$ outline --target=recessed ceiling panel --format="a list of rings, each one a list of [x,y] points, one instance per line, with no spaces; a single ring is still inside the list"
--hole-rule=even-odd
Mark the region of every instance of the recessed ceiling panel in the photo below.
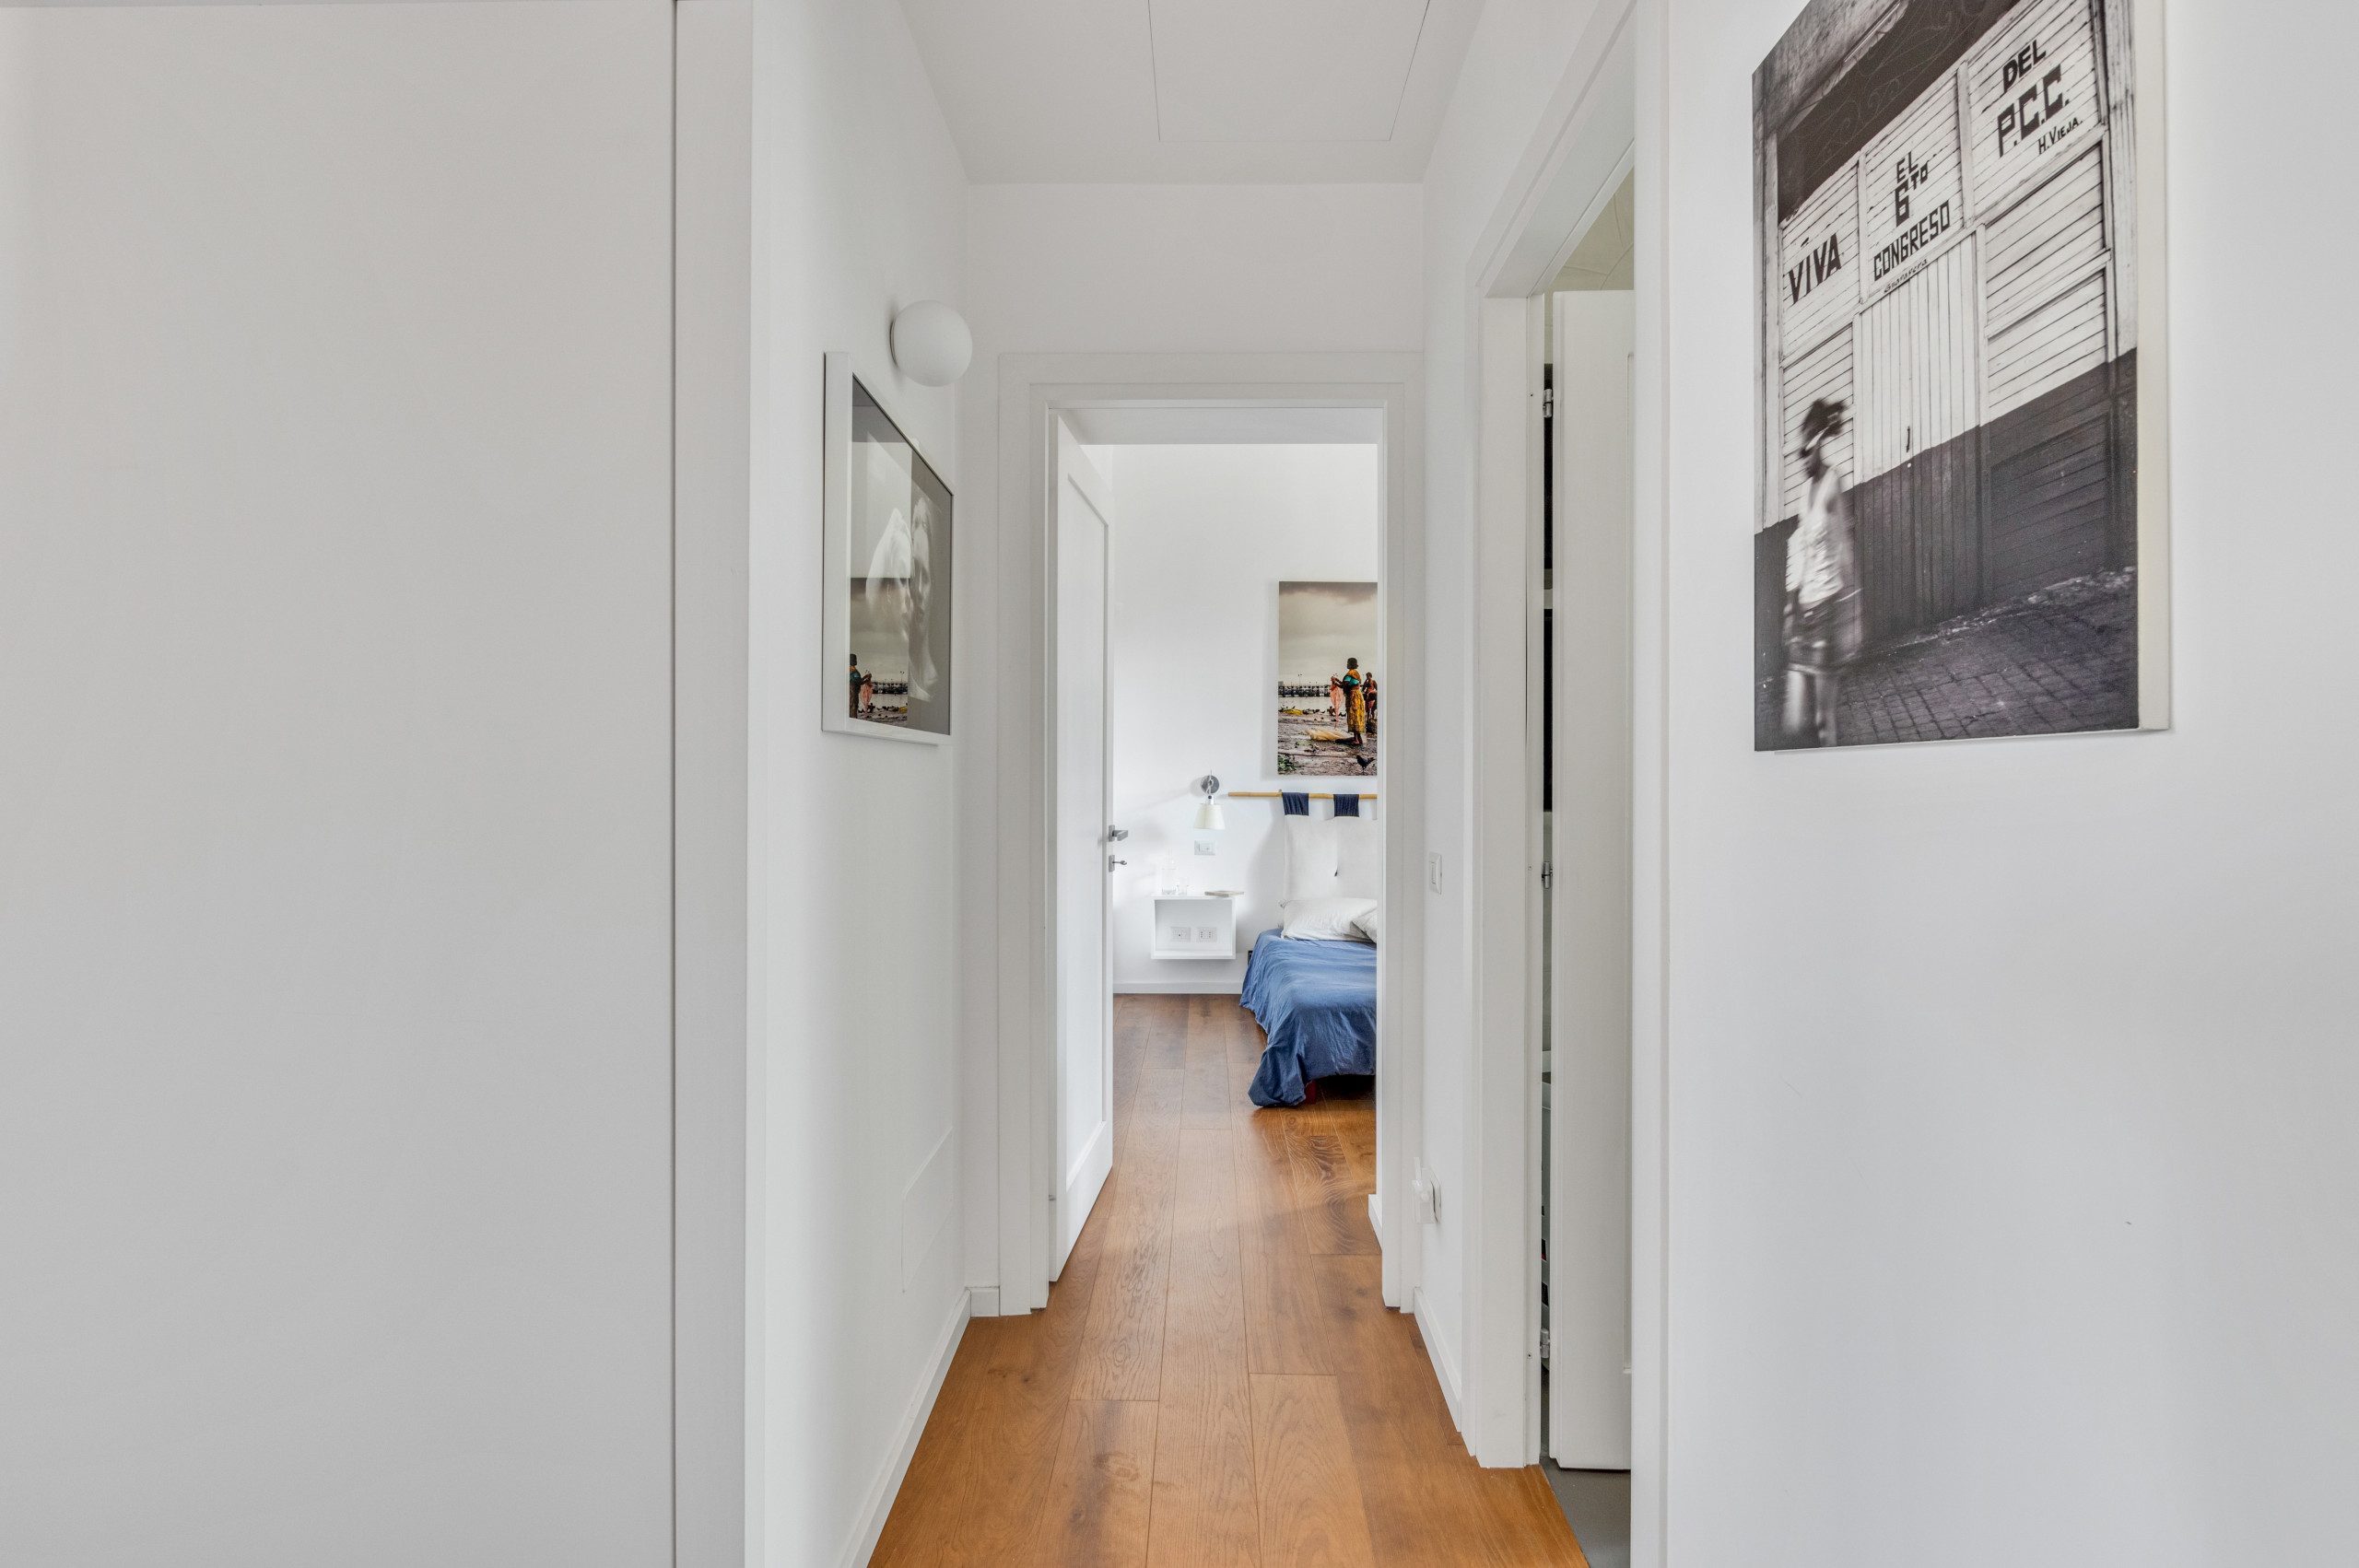
[[[1158,131],[1162,142],[1382,142],[1391,139],[1430,0],[1147,0],[1152,27]]]
[[[970,181],[980,184],[1049,182],[1420,182],[1484,0],[1431,0],[1430,6],[1367,0],[1351,8],[1285,0],[1248,6],[1221,0],[900,0]],[[1387,41],[1393,64],[1365,76],[1381,85],[1389,124],[1389,140],[1251,140],[1250,135],[1345,133],[1387,136],[1388,123],[1370,110],[1360,123],[1337,125],[1323,79],[1344,79],[1350,50]],[[1222,123],[1213,117],[1222,99],[1246,99],[1246,116]],[[1157,91],[1157,43],[1179,77]],[[1300,29],[1311,18],[1309,48],[1286,44],[1285,29]]]

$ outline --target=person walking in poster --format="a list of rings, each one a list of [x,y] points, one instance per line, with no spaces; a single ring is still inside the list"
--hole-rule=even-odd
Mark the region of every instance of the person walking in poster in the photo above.
[[[1367,726],[1367,713],[1363,677],[1360,673],[1357,658],[1348,658],[1342,684],[1346,708],[1348,728],[1355,745],[1363,741]]]
[[[1826,446],[1843,428],[1846,404],[1820,398],[1806,412],[1800,430],[1807,484],[1801,515],[1787,552],[1785,624],[1788,666],[1784,725],[1789,740],[1836,745],[1839,670],[1859,651],[1860,611],[1856,558],[1843,479],[1827,460]]]

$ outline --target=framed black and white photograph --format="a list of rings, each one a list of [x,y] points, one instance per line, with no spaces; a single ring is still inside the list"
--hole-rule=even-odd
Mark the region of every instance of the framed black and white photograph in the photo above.
[[[892,415],[851,370],[849,354],[826,356],[826,432],[823,713],[826,729],[937,744],[949,739],[952,729],[953,493]]]
[[[2163,356],[2159,0],[1811,0],[1754,75],[1760,419],[1755,551],[1755,745],[1760,750],[2161,728],[2168,723],[2168,584]]]
[[[1277,583],[1276,775],[1374,778],[1377,770],[1381,692],[1374,661],[1379,628],[1378,584],[1373,581],[1306,581]]]

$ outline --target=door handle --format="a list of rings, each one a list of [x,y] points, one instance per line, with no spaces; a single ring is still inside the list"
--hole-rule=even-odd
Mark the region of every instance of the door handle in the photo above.
[[[1123,840],[1130,837],[1129,830],[1122,829],[1116,825],[1109,825],[1108,831],[1108,838],[1109,842],[1114,842]]]

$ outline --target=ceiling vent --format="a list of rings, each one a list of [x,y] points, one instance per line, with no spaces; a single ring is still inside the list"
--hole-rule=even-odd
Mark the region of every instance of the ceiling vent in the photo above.
[[[1153,35],[1158,135],[1162,142],[1382,142],[1391,140],[1430,0],[1147,0]]]

